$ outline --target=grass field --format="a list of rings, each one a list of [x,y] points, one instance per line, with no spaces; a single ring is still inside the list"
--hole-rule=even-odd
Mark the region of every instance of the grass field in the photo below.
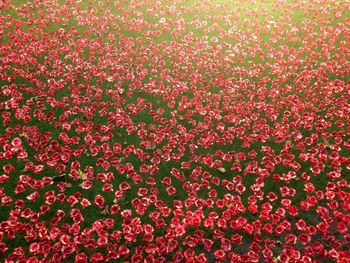
[[[100,1],[70,0],[18,1],[0,2],[0,108],[1,112],[0,143],[0,262],[311,262],[348,262],[350,247],[350,121],[350,64],[350,1],[269,1],[212,1]]]

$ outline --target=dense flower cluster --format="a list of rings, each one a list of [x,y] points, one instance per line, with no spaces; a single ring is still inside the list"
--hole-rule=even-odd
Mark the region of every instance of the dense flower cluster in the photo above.
[[[350,25],[348,1],[321,0],[309,1],[194,1],[119,1],[35,0],[30,2],[0,1],[0,114],[0,262],[7,262],[189,262],[348,262],[350,241],[350,114],[349,55]]]

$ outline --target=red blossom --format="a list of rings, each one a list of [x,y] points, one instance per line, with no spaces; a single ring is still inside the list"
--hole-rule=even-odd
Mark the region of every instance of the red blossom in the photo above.
[[[103,196],[100,195],[96,195],[94,199],[94,203],[97,207],[101,209],[103,208],[105,204],[105,200]]]

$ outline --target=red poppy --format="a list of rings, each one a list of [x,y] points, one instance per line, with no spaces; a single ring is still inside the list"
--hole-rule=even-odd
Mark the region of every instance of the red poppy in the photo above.
[[[221,228],[225,229],[227,227],[227,223],[225,219],[224,218],[220,218],[217,222],[218,227]]]
[[[10,177],[8,175],[2,174],[4,175],[0,175],[0,184],[4,183],[8,181]]]
[[[149,176],[146,180],[146,184],[151,185],[156,185],[156,182],[154,178],[150,177]]]
[[[99,263],[104,261],[104,257],[101,253],[97,252],[98,253],[95,253],[91,256],[89,260],[94,263]]]
[[[265,224],[262,228],[262,231],[266,232],[270,234],[272,234],[273,230],[273,226],[269,223]]]
[[[142,178],[139,174],[135,174],[132,176],[132,180],[135,185],[136,185],[142,182]]]
[[[29,252],[34,254],[35,255],[39,254],[40,252],[41,254],[40,247],[40,243],[36,242],[32,243],[29,246]]]
[[[17,148],[21,148],[22,146],[22,142],[20,138],[16,137],[12,140],[11,145]]]
[[[219,261],[223,261],[226,257],[226,255],[224,251],[222,250],[216,250],[214,253],[215,259]]]
[[[173,251],[177,248],[178,244],[178,242],[174,239],[170,239],[169,241],[168,239],[167,251],[168,253]]]
[[[130,189],[130,185],[126,182],[122,182],[119,186],[120,191],[123,191],[124,192]]]
[[[208,239],[203,239],[202,243],[203,242],[204,249],[209,252],[210,250],[211,252],[211,249],[214,243],[212,240]]]
[[[9,174],[13,172],[15,169],[15,167],[13,165],[9,164],[5,164],[3,167],[3,172],[4,170],[5,174]]]
[[[193,247],[195,247],[197,243],[197,241],[194,237],[190,236],[186,236],[185,241],[182,243],[192,248]]]
[[[113,185],[109,183],[105,183],[104,185],[103,183],[102,190],[104,192],[109,191],[113,191]]]
[[[312,238],[308,235],[306,234],[300,234],[298,237],[298,238],[301,242],[304,246],[305,245],[309,243],[311,239]]]
[[[131,258],[131,262],[134,263],[141,263],[143,262],[143,258],[142,255],[138,254],[134,254]]]
[[[96,195],[94,199],[94,203],[98,208],[102,209],[105,205],[105,201],[104,197],[100,195]]]
[[[221,247],[225,252],[226,250],[226,252],[231,250],[232,246],[231,245],[231,241],[229,239],[225,238],[221,238]]]
[[[174,263],[184,262],[183,261],[183,259],[184,257],[181,252],[179,252],[179,251],[175,253],[173,257],[173,259]]]
[[[172,181],[171,178],[167,177],[164,177],[161,182],[164,186],[170,186]]]
[[[147,164],[142,164],[140,167],[140,172],[143,173],[148,173],[149,171],[149,166],[145,165]]]

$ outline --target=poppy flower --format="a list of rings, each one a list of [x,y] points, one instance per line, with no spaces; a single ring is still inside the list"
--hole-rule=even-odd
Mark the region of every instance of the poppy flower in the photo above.
[[[133,183],[137,185],[138,184],[142,182],[142,177],[138,174],[134,174],[132,177],[132,179]]]
[[[188,162],[181,162],[181,168],[184,169],[190,169],[190,163]]]
[[[15,167],[13,165],[9,164],[5,164],[3,167],[3,172],[4,170],[5,174],[9,174],[13,172],[15,169]]]
[[[29,247],[29,252],[34,254],[35,255],[39,254],[41,252],[40,249],[40,243],[34,242],[35,243],[31,243]]]
[[[164,186],[170,186],[172,181],[171,178],[167,177],[164,177],[161,182]]]
[[[304,246],[305,245],[309,243],[311,239],[312,238],[308,235],[306,234],[302,234],[298,236],[298,238],[301,242]]]
[[[179,251],[175,253],[173,257],[173,259],[174,263],[177,263],[182,262],[184,257],[181,252],[180,253]]]
[[[178,237],[179,236],[183,236],[181,235],[185,234],[186,230],[185,232],[185,227],[182,225],[178,225],[175,227],[175,231]]]
[[[225,238],[221,238],[221,247],[225,252],[226,250],[226,252],[231,250],[232,246],[231,245],[231,241],[229,239]]]
[[[214,253],[215,259],[219,261],[223,261],[226,257],[226,255],[224,251],[225,250],[216,250]]]
[[[97,207],[101,209],[103,208],[105,204],[105,200],[103,196],[100,195],[96,195],[94,199],[94,203]]]
[[[189,246],[191,248],[195,247],[197,243],[197,241],[194,237],[190,236],[186,236],[185,241],[184,240],[183,244]]]
[[[140,167],[140,172],[143,173],[148,173],[149,169],[149,168],[146,164],[142,164]]]
[[[15,137],[11,142],[11,145],[15,147],[16,148],[21,148],[22,146],[22,141],[19,137]]]
[[[75,258],[75,262],[80,263],[84,263],[88,262],[88,259],[86,255],[84,254],[86,253],[78,253],[80,254],[76,254]]]
[[[94,253],[90,258],[90,261],[94,263],[99,263],[104,261],[104,257],[101,253],[97,252],[98,253]]]
[[[104,192],[109,191],[113,191],[113,185],[109,183],[105,183],[104,185],[103,183],[102,190]]]
[[[225,219],[224,218],[220,218],[219,220],[218,218],[217,224],[219,228],[224,228],[224,230],[227,226],[227,223]]]
[[[146,184],[151,185],[156,185],[156,182],[154,178],[150,177],[149,176],[146,180]]]
[[[85,208],[86,208],[91,205],[91,203],[88,199],[84,198],[83,197],[80,203],[84,209]]]
[[[4,175],[0,175],[0,183],[4,183],[8,181],[10,177],[8,175],[2,174]]]
[[[203,239],[202,243],[203,242],[204,249],[209,252],[210,250],[211,252],[211,249],[214,243],[212,240],[208,239]]]
[[[119,186],[120,191],[123,191],[124,192],[130,189],[130,185],[126,182],[122,182]]]
[[[242,193],[243,195],[243,193],[246,189],[244,185],[242,184],[237,184],[235,187],[235,191],[241,195]]]

